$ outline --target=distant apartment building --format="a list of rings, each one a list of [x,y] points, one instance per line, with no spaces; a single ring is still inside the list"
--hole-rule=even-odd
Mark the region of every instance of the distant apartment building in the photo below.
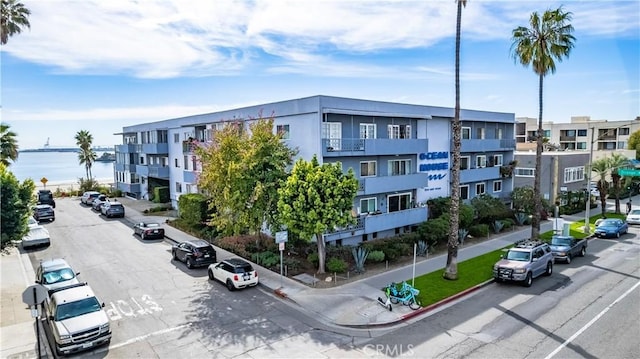
[[[455,109],[447,108],[324,96],[309,97],[124,127],[122,133],[123,144],[116,146],[116,186],[130,197],[147,199],[155,186],[169,186],[172,205],[176,206],[180,194],[197,192],[201,166],[189,141],[210,142],[215,132],[231,122],[243,121],[248,124],[262,114],[274,119],[274,132],[283,132],[285,143],[299,150],[298,156],[308,161],[316,154],[320,163],[341,161],[343,170],[353,169],[359,181],[359,186],[352,210],[357,217],[357,223],[349,228],[328,233],[325,240],[337,244],[352,244],[371,239],[388,237],[405,232],[428,218],[426,200],[450,195],[450,174],[452,141],[451,124]],[[514,178],[503,175],[503,169],[514,160],[515,140],[514,128],[515,114],[461,109],[462,133],[460,187],[462,199],[467,201],[481,194],[489,194],[509,202]]]
[[[631,159],[635,158],[635,150],[628,149],[628,141],[631,134],[640,129],[640,117],[626,121],[591,120],[589,116],[573,116],[570,123],[563,123],[543,122],[543,136],[548,139],[548,146],[558,151],[584,151],[589,152],[593,145],[593,159],[596,160],[603,157],[610,157],[613,152],[622,154]],[[516,118],[516,145],[517,151],[535,151],[538,122],[536,118]]]

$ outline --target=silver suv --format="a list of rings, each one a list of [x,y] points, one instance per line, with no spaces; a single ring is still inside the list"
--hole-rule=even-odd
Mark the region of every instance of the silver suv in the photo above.
[[[528,287],[532,285],[533,279],[543,274],[548,276],[552,275],[554,258],[551,249],[548,244],[538,241],[524,240],[516,243],[493,267],[493,276],[497,282],[510,281],[517,281]]]
[[[36,283],[43,285],[49,290],[56,289],[72,285],[78,284],[79,282],[77,278],[78,273],[76,273],[64,259],[58,258],[41,261],[39,266],[36,271]]]

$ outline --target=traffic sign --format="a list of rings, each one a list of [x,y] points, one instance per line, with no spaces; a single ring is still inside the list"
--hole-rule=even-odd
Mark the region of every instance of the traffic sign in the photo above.
[[[286,231],[278,231],[280,232],[276,232],[275,241],[277,243],[284,243],[288,241],[288,232]]]
[[[47,297],[48,293],[47,289],[43,286],[38,284],[34,284],[25,289],[25,290],[22,294],[22,299],[24,303],[30,306],[34,306],[39,304],[43,302]]]
[[[640,176],[640,170],[636,169],[618,169],[618,174],[621,176]]]

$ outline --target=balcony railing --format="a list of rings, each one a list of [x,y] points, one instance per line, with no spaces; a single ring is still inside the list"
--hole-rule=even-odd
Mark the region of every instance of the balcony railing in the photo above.
[[[461,152],[477,152],[500,151],[506,151],[515,150],[515,139],[462,139],[461,142]],[[451,145],[453,149],[453,142]]]
[[[148,176],[150,177],[162,179],[169,179],[169,167],[167,166],[155,165],[149,165],[148,168]]]
[[[348,139],[344,139],[322,139],[322,153],[324,157],[362,156],[381,155],[387,155],[404,154],[426,152],[428,149],[428,139]]]
[[[560,136],[560,140],[561,142],[564,141],[568,142],[571,141],[576,141],[577,137],[575,136]]]
[[[428,186],[428,173],[412,173],[412,174],[389,176],[363,177],[359,179],[359,195],[364,195],[396,191],[408,190]]]
[[[137,144],[123,144],[119,145],[116,145],[115,148],[115,152],[122,153],[136,153],[137,151]]]

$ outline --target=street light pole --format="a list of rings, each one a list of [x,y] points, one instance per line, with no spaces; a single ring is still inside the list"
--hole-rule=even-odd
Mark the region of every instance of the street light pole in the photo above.
[[[588,235],[590,234],[590,213],[591,191],[591,180],[593,152],[595,127],[591,127],[591,140],[589,158],[589,165],[587,179],[587,196],[585,212],[585,218],[584,233]]]

